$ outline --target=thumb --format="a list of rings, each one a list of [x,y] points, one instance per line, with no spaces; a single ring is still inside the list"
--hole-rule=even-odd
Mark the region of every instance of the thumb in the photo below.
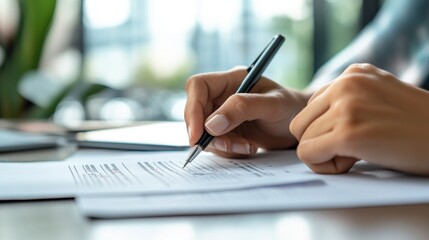
[[[283,108],[278,100],[279,95],[271,94],[241,93],[239,94],[235,94],[230,97],[213,113],[208,117],[205,126],[206,130],[213,136],[220,136],[232,130],[245,121],[260,120],[265,120],[276,121],[276,116],[280,116],[279,112]]]

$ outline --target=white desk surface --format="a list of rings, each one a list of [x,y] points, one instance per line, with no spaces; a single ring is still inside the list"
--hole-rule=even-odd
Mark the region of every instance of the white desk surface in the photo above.
[[[201,216],[168,217],[156,218],[142,218],[111,220],[95,220],[87,219],[81,216],[73,200],[52,201],[18,202],[5,202],[0,204],[0,239],[14,240],[23,239],[42,240],[72,239],[87,240],[134,239],[192,239],[301,239],[305,240],[342,239],[387,239],[391,240],[402,239],[429,239],[428,217],[429,213],[429,205],[422,205],[383,207],[351,209],[297,211],[253,214]]]
[[[249,214],[199,216],[164,217],[156,218],[141,218],[110,220],[94,220],[83,217],[78,210],[74,200],[52,200],[44,201],[0,202],[0,239],[9,240],[52,240],[77,240],[146,239],[156,240],[161,239],[189,240],[256,239],[271,239],[328,240],[345,239],[351,240],[358,239],[385,239],[394,240],[405,239],[409,240],[420,239],[429,240],[429,204],[419,205],[324,210],[291,211]]]

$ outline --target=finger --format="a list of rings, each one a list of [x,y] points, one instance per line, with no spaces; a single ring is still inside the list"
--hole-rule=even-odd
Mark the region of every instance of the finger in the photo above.
[[[297,151],[298,157],[308,166],[316,173],[326,173],[324,174],[342,173],[347,172],[354,164],[354,163],[359,160],[351,156],[342,156],[342,152],[341,149],[342,145],[337,142],[338,139],[334,130],[327,133],[317,137],[301,141],[298,146]]]
[[[210,145],[205,149],[218,155],[230,158],[247,158],[256,154],[258,147],[253,143],[242,137],[238,135],[233,133],[228,134],[214,138]]]
[[[354,164],[358,159],[353,156],[345,156],[343,149],[343,144],[338,143],[339,138],[336,137],[337,134],[333,131],[322,135],[311,139],[305,140],[299,143],[297,150],[298,157],[307,165],[314,171],[318,173],[343,173],[348,171]]]
[[[190,145],[192,145],[196,143],[203,133],[204,129],[203,127],[204,123],[205,116],[204,111],[205,107],[202,103],[198,102],[194,102],[190,103],[189,100],[186,104],[185,111],[185,119]]]
[[[328,161],[334,158],[338,154],[337,148],[338,144],[336,144],[336,137],[333,131],[327,133],[317,137],[304,140],[299,143],[297,149],[297,153],[299,158],[303,161],[309,164],[320,164]]]
[[[243,93],[241,94],[235,94],[227,99],[222,106],[209,116],[205,124],[207,131],[214,136],[218,136],[227,133],[245,121],[259,120],[266,121],[277,121],[284,116],[285,111],[284,101],[282,101],[282,97],[275,93],[255,94],[257,93],[249,94]]]
[[[190,145],[193,145],[201,136],[204,130],[204,122],[206,118],[215,108],[215,99],[218,97],[223,95],[228,96],[234,93],[233,89],[238,87],[246,72],[243,69],[239,70],[238,69],[227,72],[214,73],[195,75],[188,80],[186,85],[187,99],[184,115],[188,131]]]
[[[310,103],[319,96],[323,93],[331,86],[332,82],[328,84],[327,84],[314,93],[309,99],[308,101],[308,105]]]
[[[303,134],[312,122],[318,118],[323,114],[329,109],[329,101],[327,100],[326,93],[322,93],[317,99],[317,101],[312,101],[291,121],[290,128],[291,133],[299,140],[301,139]]]
[[[195,101],[204,102],[208,99],[212,100],[220,96],[229,96],[233,94],[241,83],[247,73],[245,69],[236,69],[228,71],[222,72],[208,73],[195,75],[187,80],[186,85],[187,98],[193,102]]]
[[[312,122],[310,124],[305,130],[300,139],[300,141],[303,141],[317,137],[332,131],[336,124],[337,117],[332,113],[335,111],[332,111],[328,110],[321,115]]]
[[[349,171],[358,160],[354,158],[350,157],[342,157],[338,156],[333,159],[327,162],[316,164],[306,163],[309,168],[316,173],[323,174],[336,174],[345,173]]]

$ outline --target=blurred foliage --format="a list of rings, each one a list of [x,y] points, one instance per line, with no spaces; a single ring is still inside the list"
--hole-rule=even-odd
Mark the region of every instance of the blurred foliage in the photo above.
[[[327,1],[327,18],[326,20],[328,28],[328,32],[327,32],[329,39],[327,49],[328,49],[327,54],[328,54],[327,59],[331,58],[349,44],[353,39],[359,31],[359,22],[360,12],[362,5],[362,1],[350,0],[340,0],[335,1]]]
[[[0,117],[5,118],[15,118],[24,117],[25,113],[24,109],[28,107],[29,103],[19,94],[18,89],[19,82],[24,75],[31,70],[37,69],[39,64],[44,45],[45,40],[48,34],[54,14],[56,4],[56,0],[19,0],[19,8],[20,12],[19,19],[19,24],[16,36],[12,41],[4,45],[5,51],[5,58],[3,63],[0,67]]]
[[[310,37],[312,34],[312,18],[308,17],[300,20],[294,20],[285,15],[273,17],[271,20],[271,28],[273,33],[281,33],[287,38],[286,43],[283,48],[285,49],[283,54],[285,54],[287,59],[293,59],[293,62],[289,61],[285,61],[288,67],[283,70],[283,76],[281,80],[281,83],[286,86],[298,89],[304,89],[312,78],[312,38]]]
[[[160,76],[153,71],[153,69],[146,65],[137,70],[136,78],[138,79],[137,82],[140,85],[147,87],[167,89],[182,89],[184,85],[184,80],[189,76],[190,72],[189,67],[184,66],[179,69],[173,74],[166,76]]]
[[[1,47],[5,49],[5,57],[3,63],[0,67],[0,118],[12,119],[25,118],[48,118],[52,116],[60,102],[66,98],[73,98],[81,102],[86,101],[90,95],[104,90],[106,87],[99,84],[84,84],[81,76],[58,92],[56,96],[52,98],[47,106],[40,107],[26,99],[20,94],[18,89],[23,78],[27,73],[38,70],[43,51],[54,17],[57,0],[17,0],[19,8],[19,23],[17,33],[13,39],[6,43],[2,43]],[[44,91],[40,88],[33,91]]]
[[[179,65],[174,67],[170,66],[165,66],[166,70],[161,72],[154,67],[151,63],[150,59],[146,60],[136,69],[135,78],[137,84],[145,87],[165,89],[183,89],[185,84],[185,80],[189,77],[192,69],[193,63],[190,59],[186,59]]]

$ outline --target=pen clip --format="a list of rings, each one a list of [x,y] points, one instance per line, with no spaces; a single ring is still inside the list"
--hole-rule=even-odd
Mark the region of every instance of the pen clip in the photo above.
[[[247,72],[250,72],[252,68],[253,68],[256,63],[267,49],[271,44],[274,40],[276,38],[272,38],[272,39],[262,51],[258,56],[247,69]]]

